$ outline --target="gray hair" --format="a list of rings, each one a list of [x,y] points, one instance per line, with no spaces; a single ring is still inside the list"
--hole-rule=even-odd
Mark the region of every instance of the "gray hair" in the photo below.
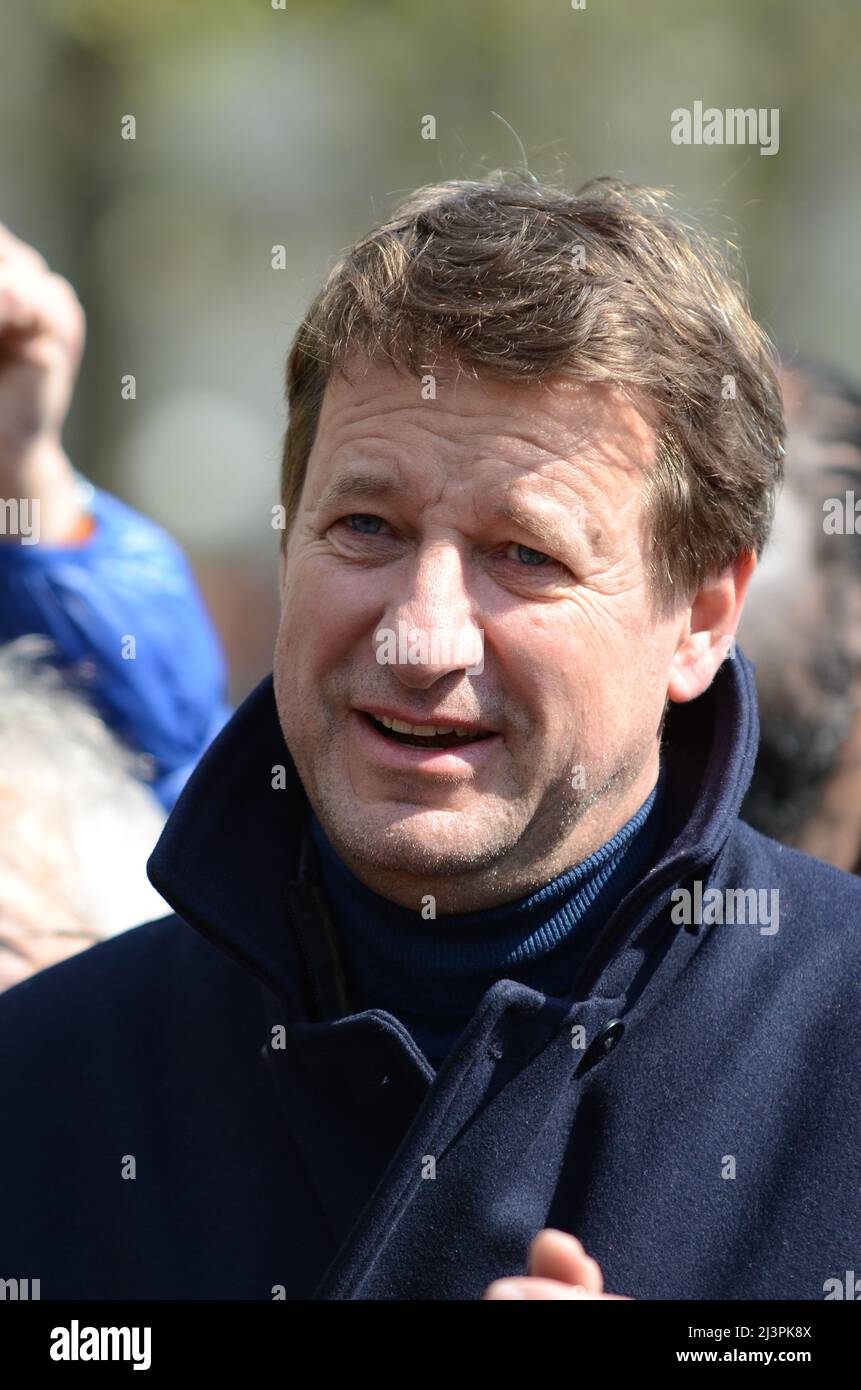
[[[33,931],[56,929],[57,919],[98,937],[107,937],[139,923],[164,916],[169,909],[147,880],[144,866],[162,827],[165,815],[151,790],[140,780],[147,763],[121,744],[82,695],[70,685],[51,661],[51,644],[41,637],[23,637],[0,648],[0,908],[32,923]]]

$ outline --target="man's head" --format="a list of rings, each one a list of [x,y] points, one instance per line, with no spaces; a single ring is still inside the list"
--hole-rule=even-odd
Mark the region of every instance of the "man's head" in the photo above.
[[[164,825],[164,812],[142,779],[145,760],[133,754],[107,727],[85,697],[85,688],[68,672],[61,674],[55,664],[56,653],[48,640],[32,634],[0,646],[0,991],[108,936],[163,915],[166,905],[146,878],[145,863]]]
[[[665,704],[695,698],[710,684],[735,631],[749,579],[767,535],[781,466],[782,412],[771,351],[717,247],[673,216],[659,195],[600,180],[576,194],[500,180],[423,189],[336,265],[298,333],[288,363],[289,422],[283,472],[282,618],[275,658],[276,693],[283,732],[311,802],[338,851],[358,876],[385,895],[416,908],[431,893],[440,911],[469,910],[518,897],[589,854],[633,814],[654,784]],[[374,726],[373,713],[418,726],[471,726],[485,736],[444,749],[406,747],[404,734]]]
[[[762,736],[756,770],[741,814],[764,832],[850,871],[861,872],[861,532],[852,525],[825,526],[830,500],[844,502],[847,492],[861,501],[861,391],[855,383],[820,363],[796,360],[781,372],[788,430],[786,478],[766,556],[747,603],[739,634],[744,650],[756,662]]]

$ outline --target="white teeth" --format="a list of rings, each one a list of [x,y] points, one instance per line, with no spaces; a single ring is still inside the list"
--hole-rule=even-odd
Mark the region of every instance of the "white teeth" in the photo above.
[[[475,736],[469,731],[456,730],[450,726],[422,725],[412,725],[406,722],[382,716],[375,717],[386,727],[393,731],[405,734],[411,734],[426,737],[437,735],[453,733],[460,737],[470,737]]]

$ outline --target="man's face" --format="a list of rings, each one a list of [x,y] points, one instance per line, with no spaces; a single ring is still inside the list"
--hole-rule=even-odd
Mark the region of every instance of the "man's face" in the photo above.
[[[391,899],[419,908],[423,894],[434,894],[442,911],[468,910],[521,896],[600,846],[643,802],[657,777],[657,739],[680,622],[653,616],[641,534],[644,471],[654,458],[654,434],[632,404],[610,387],[478,381],[436,373],[436,400],[423,399],[420,380],[386,365],[351,365],[352,385],[336,374],[327,388],[300,506],[282,566],[282,614],[275,655],[275,689],[283,733],[311,803],[335,848],[363,881]],[[412,747],[391,737],[367,712],[426,726],[466,723],[488,735],[443,747]]]

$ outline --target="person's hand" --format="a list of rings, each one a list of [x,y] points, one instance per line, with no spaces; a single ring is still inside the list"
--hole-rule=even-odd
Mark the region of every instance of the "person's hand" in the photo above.
[[[580,1241],[570,1234],[550,1228],[541,1231],[531,1243],[528,1260],[528,1275],[521,1277],[510,1277],[494,1281],[483,1294],[485,1300],[507,1299],[626,1299],[624,1295],[605,1293],[603,1289],[603,1276],[598,1263],[587,1255]]]
[[[58,438],[67,413],[83,349],[85,334],[85,314],[70,283],[52,271],[41,255],[0,223],[0,438],[7,453],[11,444],[29,448],[39,438]]]
[[[55,542],[72,533],[81,518],[72,469],[61,445],[61,430],[67,414],[83,350],[85,335],[85,314],[71,285],[62,277],[52,272],[42,256],[0,224],[0,498],[34,498],[39,500],[41,538]]]

